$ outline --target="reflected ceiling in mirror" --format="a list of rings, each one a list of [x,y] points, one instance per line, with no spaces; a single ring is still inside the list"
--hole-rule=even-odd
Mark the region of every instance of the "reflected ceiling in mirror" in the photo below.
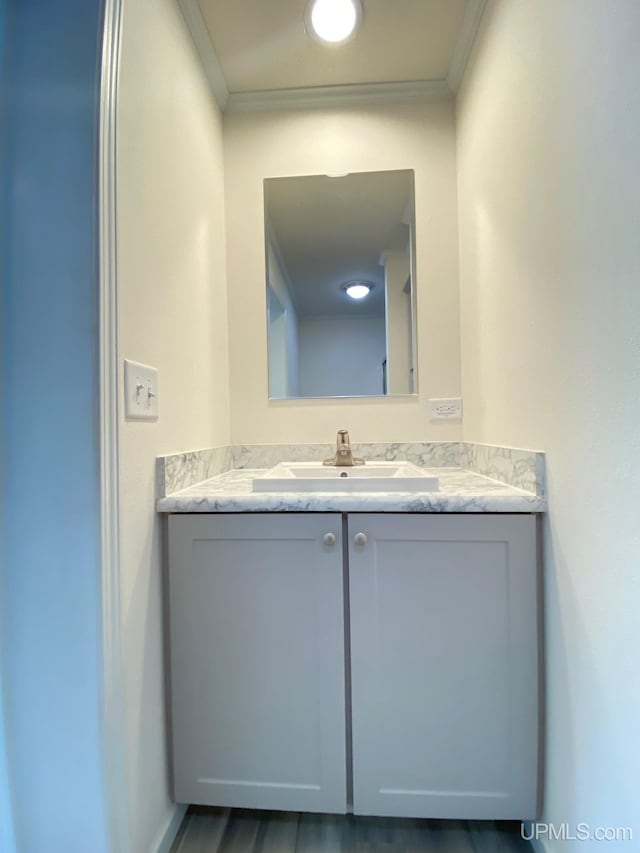
[[[377,396],[416,393],[415,311],[414,178],[412,170],[275,178],[264,180],[267,308],[269,359],[269,395],[272,399],[322,397]],[[356,300],[347,294],[348,285],[364,283],[370,288],[367,295]]]

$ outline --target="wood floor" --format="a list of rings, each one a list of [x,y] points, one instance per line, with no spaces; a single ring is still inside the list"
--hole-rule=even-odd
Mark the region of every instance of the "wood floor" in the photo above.
[[[520,824],[471,821],[448,821],[355,817],[351,815],[321,815],[260,811],[192,808],[171,853],[511,853],[515,851],[532,851],[530,845],[520,838]]]

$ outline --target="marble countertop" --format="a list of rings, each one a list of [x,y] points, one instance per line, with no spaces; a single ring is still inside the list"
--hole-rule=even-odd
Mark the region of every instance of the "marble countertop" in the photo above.
[[[158,499],[157,510],[162,513],[302,512],[317,511],[331,512],[502,513],[537,513],[546,511],[545,497],[497,481],[462,468],[425,468],[425,473],[439,477],[440,489],[436,492],[408,493],[358,493],[340,494],[328,492],[318,493],[253,493],[252,479],[266,470],[262,469],[234,469]]]

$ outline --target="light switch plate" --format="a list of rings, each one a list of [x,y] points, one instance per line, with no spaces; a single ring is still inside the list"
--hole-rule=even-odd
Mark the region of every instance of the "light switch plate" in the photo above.
[[[125,414],[126,419],[153,420],[158,419],[158,372],[155,368],[128,360],[124,360]]]
[[[431,420],[444,420],[442,419],[458,420],[462,419],[462,398],[443,398],[439,399],[429,399],[429,411]]]

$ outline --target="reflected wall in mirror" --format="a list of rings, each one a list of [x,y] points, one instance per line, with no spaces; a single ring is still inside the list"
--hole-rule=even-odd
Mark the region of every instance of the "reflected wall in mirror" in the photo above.
[[[270,399],[399,395],[416,394],[415,271],[414,173],[411,169],[394,171],[274,178],[264,180],[267,308],[269,363],[269,393]],[[366,296],[354,299],[347,294],[348,285],[365,283],[369,290]]]

